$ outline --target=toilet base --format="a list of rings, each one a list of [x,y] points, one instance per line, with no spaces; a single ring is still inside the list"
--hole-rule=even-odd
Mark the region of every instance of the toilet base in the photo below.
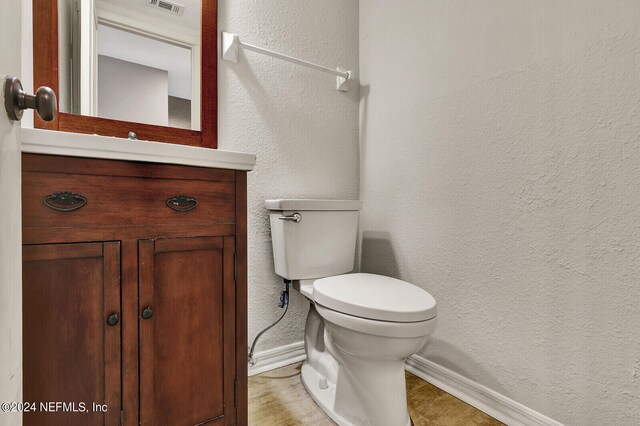
[[[302,382],[307,392],[327,415],[340,426],[357,426],[343,418],[333,411],[336,393],[335,384],[331,383],[332,384],[327,383],[327,389],[320,389],[320,381],[324,378],[305,362],[302,367],[301,374]]]
[[[340,426],[359,426],[347,420],[334,411],[336,392],[336,388],[335,383],[328,382],[325,377],[321,375],[316,371],[305,361],[301,370],[301,376],[302,382],[307,392],[327,415]],[[326,381],[326,388],[322,389],[320,385],[321,381]],[[400,426],[411,426],[413,421],[409,420],[405,425],[397,425]]]
[[[404,355],[414,353],[425,341],[426,337],[414,339],[398,339],[391,341],[386,337],[380,341],[374,336],[352,335],[351,331],[326,323],[319,314],[316,306],[312,304],[308,313],[305,334],[305,344],[306,360],[303,365],[301,375],[303,384],[307,391],[328,416],[340,426],[410,426],[410,420],[407,409],[404,369]],[[368,353],[377,353],[376,359],[369,359],[366,355],[355,358],[337,347],[344,340],[360,342],[355,346]],[[391,357],[385,356],[385,346],[394,346]],[[329,331],[327,325],[333,329],[333,339]],[[402,353],[396,353],[399,346]]]

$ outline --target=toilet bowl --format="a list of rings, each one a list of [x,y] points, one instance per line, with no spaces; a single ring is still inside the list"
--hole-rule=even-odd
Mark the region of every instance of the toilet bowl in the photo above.
[[[386,306],[361,303],[350,310],[348,294],[332,294],[340,303],[327,303],[338,307],[341,311],[319,304],[317,300],[324,300],[323,295],[313,291],[314,285],[322,290],[323,279],[293,283],[312,303],[307,319],[305,334],[305,349],[307,357],[302,369],[302,380],[308,392],[325,412],[339,425],[355,426],[366,425],[410,425],[407,407],[404,367],[405,359],[415,353],[426,344],[436,325],[435,302],[427,292],[402,281],[371,274],[349,274],[329,278],[339,280],[334,289],[345,289],[369,284],[375,280],[380,285],[388,285],[388,290],[395,292],[395,300],[386,302]],[[399,308],[404,300],[414,306],[423,305],[424,309],[411,315]],[[416,289],[404,298],[398,292],[398,282]],[[347,313],[349,311],[361,314],[368,309],[368,317],[384,317],[388,320],[366,318]],[[421,320],[408,322],[388,321],[390,317],[398,319],[408,319],[420,318]],[[416,300],[416,293],[425,300]]]
[[[302,367],[302,381],[308,392],[323,410],[340,426],[407,426],[411,424],[407,408],[404,361],[426,344],[436,325],[436,301],[428,292],[410,283],[381,275],[362,273],[347,273],[353,270],[359,201],[343,200],[269,200],[264,203],[269,210],[276,274],[293,281],[293,287],[304,295],[311,303],[305,327],[305,347],[306,359]]]

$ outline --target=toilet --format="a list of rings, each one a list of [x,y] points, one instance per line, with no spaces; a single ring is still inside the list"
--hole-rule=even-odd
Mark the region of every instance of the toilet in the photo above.
[[[423,347],[436,327],[436,302],[430,294],[417,286],[400,280],[375,274],[353,273],[360,201],[346,200],[279,199],[266,201],[265,206],[269,211],[275,270],[278,275],[293,282],[293,286],[311,302],[305,329],[305,345],[306,359],[302,367],[302,381],[306,389],[316,402],[339,426],[407,426],[411,424],[407,406],[404,366],[404,360]]]

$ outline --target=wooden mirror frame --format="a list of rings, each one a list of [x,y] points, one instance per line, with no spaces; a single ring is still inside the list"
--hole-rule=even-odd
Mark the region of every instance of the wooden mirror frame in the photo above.
[[[200,131],[146,124],[59,112],[52,122],[44,122],[35,114],[34,128],[126,138],[131,130],[135,132],[140,140],[148,140],[211,148],[217,148],[217,0],[202,0],[201,21],[201,68],[200,72],[201,84],[201,122]],[[33,0],[33,30],[34,50],[33,67],[34,89],[43,86],[48,86],[58,93],[59,87],[58,42],[58,0]]]

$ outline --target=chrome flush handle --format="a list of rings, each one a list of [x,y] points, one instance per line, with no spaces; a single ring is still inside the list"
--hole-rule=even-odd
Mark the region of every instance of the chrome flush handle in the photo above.
[[[293,214],[288,216],[280,216],[279,218],[280,220],[291,221],[298,223],[300,222],[302,218],[301,214],[296,212],[296,213]]]

